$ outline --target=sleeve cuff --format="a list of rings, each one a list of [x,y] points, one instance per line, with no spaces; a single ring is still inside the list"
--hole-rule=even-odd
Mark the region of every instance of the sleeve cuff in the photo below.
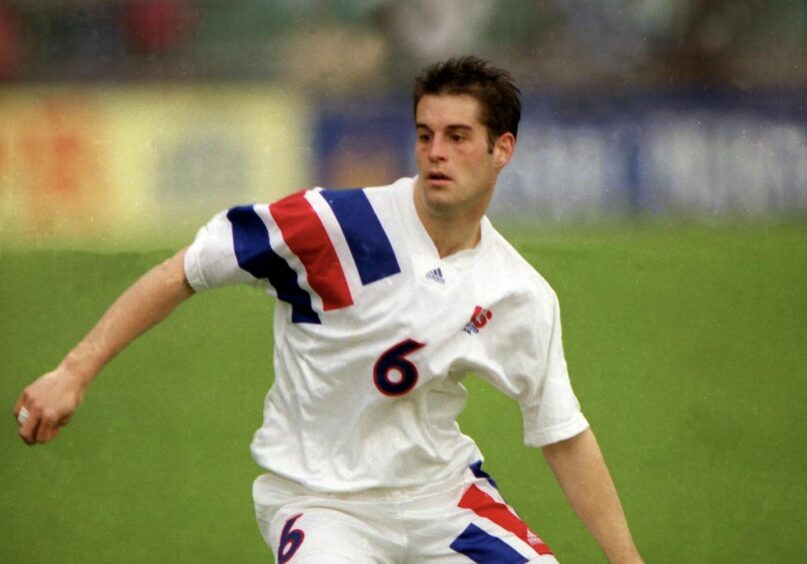
[[[197,245],[191,245],[186,252],[184,259],[184,268],[185,276],[190,286],[197,292],[201,292],[208,289],[209,287],[204,278],[199,267],[199,251]]]
[[[529,447],[541,447],[568,439],[577,435],[589,428],[590,426],[586,418],[581,412],[577,412],[570,420],[562,424],[553,426],[549,428],[529,433],[525,433],[525,444]]]

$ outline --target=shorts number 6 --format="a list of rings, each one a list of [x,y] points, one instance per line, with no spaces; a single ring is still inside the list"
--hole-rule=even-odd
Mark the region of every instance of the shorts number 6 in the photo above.
[[[292,529],[295,523],[302,515],[301,513],[289,518],[285,523],[280,538],[278,550],[278,564],[285,564],[294,556],[302,544],[306,534],[301,529]]]

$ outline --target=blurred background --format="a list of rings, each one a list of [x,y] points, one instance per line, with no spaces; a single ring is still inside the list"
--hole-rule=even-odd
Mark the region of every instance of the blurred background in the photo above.
[[[271,382],[271,301],[245,286],[198,296],[114,360],[91,388],[80,411],[54,444],[30,449],[19,440],[10,409],[28,382],[59,362],[125,287],[181,245],[215,212],[236,204],[269,201],[305,187],[373,186],[415,173],[410,91],[413,75],[435,60],[473,52],[511,70],[523,91],[524,111],[516,157],[501,176],[491,212],[495,223],[555,288],[563,305],[564,345],[576,391],[601,443],[647,562],[802,562],[807,502],[804,409],[807,373],[807,0],[239,0],[0,0],[0,415],[0,562],[268,562],[268,553],[255,527],[249,485],[258,472],[246,448],[261,419],[260,401]],[[469,406],[459,423],[479,444],[506,497],[568,563],[605,561],[571,510],[537,451],[522,448],[520,415],[514,404],[475,378],[468,378]]]
[[[803,217],[807,209],[807,5],[804,0],[603,0],[598,2],[510,0],[353,0],[245,1],[183,0],[1,0],[0,5],[0,244],[157,243],[190,236],[199,223],[221,208],[249,201],[270,201],[283,194],[314,185],[337,187],[377,185],[414,172],[410,92],[412,76],[427,64],[453,55],[475,53],[511,70],[524,91],[524,113],[516,160],[505,172],[491,214],[531,222],[589,222],[616,217],[723,218]]]

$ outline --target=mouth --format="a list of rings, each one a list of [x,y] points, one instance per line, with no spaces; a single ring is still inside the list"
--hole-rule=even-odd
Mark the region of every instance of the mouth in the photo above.
[[[426,179],[429,184],[438,186],[446,184],[452,180],[452,178],[444,173],[437,171],[432,171],[427,174]]]

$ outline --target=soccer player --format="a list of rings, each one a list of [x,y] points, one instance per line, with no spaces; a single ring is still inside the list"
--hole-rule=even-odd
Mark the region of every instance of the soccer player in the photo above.
[[[461,380],[472,371],[518,402],[523,415],[525,444],[541,448],[570,503],[612,562],[641,562],[614,486],[597,443],[572,390],[563,353],[558,300],[547,282],[501,237],[485,216],[499,174],[513,157],[520,114],[519,92],[508,73],[471,56],[429,66],[416,80],[414,89],[417,177],[401,179],[388,186],[346,190],[314,189],[297,193],[271,204],[236,207],[217,215],[197,233],[195,242],[142,277],[112,305],[93,329],[56,368],[26,387],[14,407],[21,437],[29,444],[51,441],[79,406],[84,390],[108,360],[194,293],[239,282],[258,286],[277,299],[274,316],[274,383],[264,403],[264,422],[252,441],[253,457],[266,471],[252,486],[259,527],[279,563],[402,562],[555,562],[551,549],[507,505],[482,467],[482,453],[455,423],[467,396]]]

